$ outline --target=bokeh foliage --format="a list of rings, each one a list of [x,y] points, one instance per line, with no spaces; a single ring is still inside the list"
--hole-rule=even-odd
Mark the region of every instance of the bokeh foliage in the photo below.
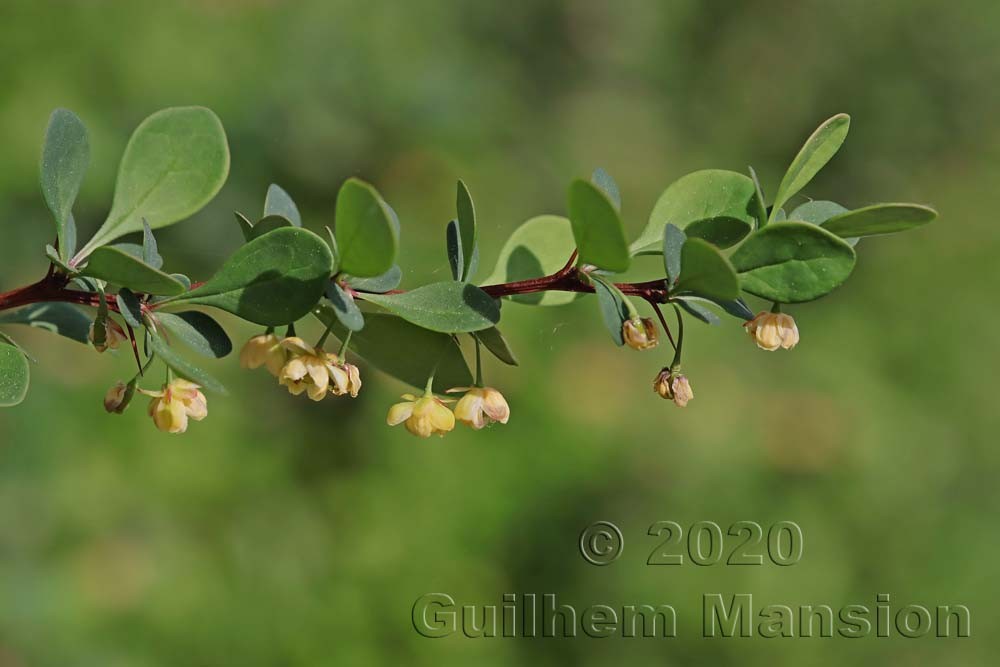
[[[0,177],[0,216],[18,230],[0,243],[6,288],[38,277],[46,259],[25,253],[52,241],[50,215],[37,191],[38,140],[53,107],[73,108],[91,130],[91,167],[76,206],[80,220],[103,220],[126,136],[144,116],[167,105],[200,104],[216,110],[227,129],[234,162],[221,195],[192,221],[159,233],[160,249],[201,279],[241,242],[231,210],[256,210],[267,183],[278,182],[294,196],[306,226],[318,232],[332,219],[337,185],[353,174],[377,185],[405,222],[404,287],[447,278],[443,226],[453,214],[457,176],[476,194],[480,246],[496,252],[515,225],[542,209],[565,216],[565,182],[602,164],[621,183],[625,227],[634,239],[664,185],[708,165],[743,172],[750,159],[771,192],[807,133],[835,110],[851,113],[853,125],[846,147],[807,190],[854,208],[884,197],[935,204],[942,218],[895,244],[869,238],[851,282],[818,307],[793,308],[804,340],[792,353],[762,354],[734,328],[703,330],[688,352],[698,398],[685,412],[670,409],[648,387],[648,359],[611,346],[583,302],[563,306],[554,321],[505,305],[506,334],[519,354],[521,369],[491,366],[486,379],[517,397],[508,426],[425,443],[377,425],[398,387],[374,381],[353,404],[293,402],[261,374],[240,373],[225,361],[206,364],[232,388],[230,398],[211,402],[212,417],[179,441],[156,434],[143,419],[108,417],[94,397],[129,370],[125,354],[114,368],[70,342],[27,335],[21,342],[47,349],[33,373],[34,390],[19,410],[0,413],[0,664],[604,664],[610,659],[671,664],[986,664],[996,652],[992,521],[998,508],[997,412],[988,374],[999,317],[992,303],[999,235],[991,210],[1000,163],[998,6],[992,2],[677,2],[396,3],[307,2],[45,3],[11,0],[2,9],[0,115],[6,149]],[[410,628],[409,609],[416,596],[439,589],[471,603],[496,603],[504,591],[554,592],[576,604],[671,601],[682,614],[677,641],[424,641]],[[972,640],[743,641],[700,640],[699,597],[704,592],[749,592],[780,603],[872,604],[878,591],[900,602],[965,603],[974,610]],[[792,568],[649,568],[646,526],[657,520],[797,520],[807,539],[803,563]],[[629,542],[621,562],[597,571],[575,553],[578,530],[598,517],[619,521]],[[209,221],[207,242],[190,243],[196,221]]]

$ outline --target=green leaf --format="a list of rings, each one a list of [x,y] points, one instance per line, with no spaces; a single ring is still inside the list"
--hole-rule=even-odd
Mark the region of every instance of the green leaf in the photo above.
[[[395,264],[391,269],[382,275],[370,278],[360,278],[352,276],[347,276],[346,281],[349,286],[357,291],[379,293],[383,293],[397,288],[401,282],[402,274],[400,267]]]
[[[770,220],[773,221],[777,211],[794,195],[803,189],[837,152],[847,136],[851,118],[846,114],[840,113],[823,122],[807,140],[794,159],[785,174],[777,191]]]
[[[808,222],[813,224],[820,225],[827,220],[849,210],[833,201],[815,200],[804,203],[797,207],[790,213],[789,218],[791,220]]]
[[[732,264],[739,273],[743,289],[760,297],[781,303],[792,303],[809,301],[827,294],[845,281],[852,271],[855,261],[855,253],[852,247],[842,239],[820,227],[805,222],[781,222],[770,224],[751,235],[731,257]]]
[[[668,224],[663,230],[663,267],[666,271],[667,279],[667,283],[672,285],[681,275],[681,249],[687,239],[687,235],[679,228],[674,225]]]
[[[336,204],[335,237],[340,259],[339,270],[361,277],[371,277],[383,274],[393,266],[397,254],[399,231],[395,216],[373,186],[352,177],[343,184],[338,194]]]
[[[686,175],[673,183],[665,190],[655,204],[646,227],[638,238],[630,247],[632,254],[638,254],[651,246],[658,250],[662,242],[665,224],[672,224],[685,231],[687,235],[702,238],[720,247],[728,247],[747,234],[752,228],[758,209],[755,186],[751,178],[743,174],[724,170],[702,170]]]
[[[349,329],[353,331],[360,331],[364,326],[364,317],[362,313],[355,302],[354,298],[343,289],[338,283],[331,282],[327,288],[326,295],[332,306],[335,313],[342,324]]]
[[[140,258],[143,262],[156,269],[161,269],[163,265],[163,260],[158,251],[158,246],[148,222],[144,218],[143,223],[143,237],[142,252]]]
[[[116,302],[119,312],[125,321],[131,326],[135,328],[139,328],[144,326],[144,317],[141,304],[136,295],[126,288],[122,288],[116,296]]]
[[[723,300],[734,299],[739,296],[740,286],[739,280],[734,269],[720,251],[706,241],[696,238],[689,238],[684,243],[681,250],[681,271],[674,291],[681,292],[688,291],[711,298]]]
[[[501,250],[495,269],[489,277],[480,283],[484,285],[498,284],[536,278],[555,273],[565,266],[576,246],[569,220],[560,216],[544,215],[529,219],[517,228],[508,239]],[[581,297],[578,293],[553,291],[508,297],[512,301],[531,305],[552,306],[567,304]]]
[[[464,255],[458,220],[451,220],[446,227],[446,246],[448,258],[453,280],[461,281],[464,273]]]
[[[626,298],[617,287],[600,276],[591,274],[600,311],[602,320],[616,345],[620,346],[624,345],[623,330],[623,325],[630,317],[630,310]]]
[[[246,241],[253,240],[254,237],[253,232],[253,223],[243,214],[237,211],[234,211],[234,215],[237,222]]]
[[[279,216],[284,218],[292,225],[296,227],[302,227],[301,216],[294,202],[287,192],[279,186],[272,183],[269,187],[266,195],[263,214],[264,218],[271,216]]]
[[[30,380],[28,361],[24,354],[15,347],[6,343],[0,343],[0,407],[10,407],[21,403],[26,396]]]
[[[477,231],[475,210],[472,198],[464,182],[459,180],[457,186],[457,195],[456,200],[458,233],[461,243],[461,254],[463,260],[461,274],[456,280],[462,280],[467,282],[471,279],[474,272],[473,261],[477,254]]]
[[[417,325],[434,331],[446,333],[457,333],[477,331],[491,327],[499,321],[500,313],[497,301],[476,286],[457,282],[439,282],[419,287],[413,290],[397,294],[366,294],[365,299]]]
[[[0,313],[0,324],[19,324],[35,327],[61,335],[81,343],[87,344],[91,319],[71,304],[60,302],[34,304],[15,310]]]
[[[519,366],[518,362],[506,339],[496,326],[472,334],[488,351],[505,364],[513,366]]]
[[[874,205],[852,211],[842,213],[828,219],[822,223],[823,228],[843,238],[859,237],[900,232],[931,223],[937,216],[937,212],[932,208],[920,205],[901,203],[875,204]]]
[[[171,296],[184,293],[184,285],[169,275],[149,265],[122,248],[107,246],[98,248],[90,255],[86,267],[80,271],[83,275],[101,279],[114,284],[130,288],[135,291],[150,294]]]
[[[766,224],[768,218],[765,198],[758,176],[752,166],[748,166],[748,170],[755,189],[755,207],[754,216],[757,219],[758,227]]]
[[[249,321],[267,326],[277,326],[290,323],[309,313],[324,293],[332,268],[332,255],[326,243],[319,237],[308,230],[292,227],[283,227],[262,236],[244,245],[231,255],[213,277],[197,288],[169,301],[204,305],[220,308]]]
[[[221,383],[205,371],[179,355],[158,335],[150,335],[148,339],[150,347],[159,358],[178,375],[199,385],[209,391],[225,395],[227,391]]]
[[[605,194],[608,199],[614,206],[616,210],[620,213],[622,206],[622,202],[619,188],[617,184],[608,172],[602,168],[598,167],[593,172],[591,178],[591,182]]]
[[[178,339],[194,351],[204,356],[214,358],[223,358],[232,352],[232,342],[224,330],[218,322],[205,313],[197,311],[186,311],[177,313],[157,313],[155,318],[170,337]]]
[[[129,141],[120,164],[112,207],[107,219],[91,240],[77,256],[80,260],[93,250],[125,234],[142,231],[142,218],[147,219],[152,229],[162,228],[191,216],[208,203],[222,187],[228,174],[230,159],[225,133],[220,120],[211,110],[201,107],[176,107],[162,110],[151,115],[138,126]]]
[[[83,122],[71,111],[57,108],[52,114],[47,128],[40,166],[40,180],[43,196],[55,219],[58,242],[59,256],[64,261],[68,261],[75,251],[75,227],[72,216],[72,208],[89,164],[90,153],[88,134]]]
[[[366,325],[363,330],[353,333],[350,342],[350,348],[369,363],[386,373],[408,384],[422,389],[431,373],[435,373],[435,385],[446,388],[472,385],[473,379],[462,353],[453,336],[433,332],[386,313],[366,313]],[[342,341],[348,331],[339,321],[331,306],[324,303],[318,306],[314,313],[325,325],[330,326],[335,336]]]
[[[267,233],[283,227],[293,227],[294,225],[283,216],[274,215],[270,215],[263,218],[253,225],[249,233],[248,240],[252,240],[260,237]]]
[[[578,179],[571,184],[569,192],[569,215],[573,233],[579,253],[579,264],[588,264],[613,272],[622,272],[628,270],[630,263],[630,257],[622,223],[614,205],[602,191],[589,182]]]

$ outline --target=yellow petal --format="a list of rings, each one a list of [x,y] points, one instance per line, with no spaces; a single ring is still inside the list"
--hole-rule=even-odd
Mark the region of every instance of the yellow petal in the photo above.
[[[410,401],[395,404],[390,407],[386,420],[388,425],[393,426],[397,425],[409,419],[413,412],[414,403]]]

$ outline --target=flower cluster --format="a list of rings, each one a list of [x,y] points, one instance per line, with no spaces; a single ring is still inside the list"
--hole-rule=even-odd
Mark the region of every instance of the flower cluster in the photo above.
[[[442,436],[454,429],[456,420],[476,430],[496,422],[505,424],[509,421],[510,411],[507,401],[499,391],[490,387],[461,387],[448,390],[448,393],[465,393],[457,402],[453,411],[447,406],[454,400],[436,397],[429,391],[419,398],[411,394],[403,394],[404,401],[391,406],[386,419],[388,425],[393,426],[402,423],[409,432],[417,436],[426,438],[436,434]]]
[[[320,401],[328,395],[357,397],[361,387],[360,373],[358,367],[344,361],[334,354],[326,352],[321,346],[311,347],[301,338],[294,336],[281,339],[271,332],[253,337],[245,345],[240,355],[241,366],[250,369],[265,367],[293,395],[305,394],[314,401]]]

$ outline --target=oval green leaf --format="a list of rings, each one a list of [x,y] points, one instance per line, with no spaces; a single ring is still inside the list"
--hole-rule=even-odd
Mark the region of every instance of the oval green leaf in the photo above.
[[[21,403],[26,396],[30,380],[28,361],[23,352],[13,346],[6,343],[0,343],[0,407],[10,407]]]
[[[573,233],[579,253],[579,264],[588,264],[613,272],[622,272],[628,269],[631,261],[623,226],[616,208],[604,192],[590,182],[578,179],[571,184],[569,192],[569,215]]]
[[[326,295],[335,313],[342,324],[349,329],[353,331],[360,331],[364,326],[364,317],[362,313],[355,302],[354,298],[349,294],[337,283],[331,282],[326,290]]]
[[[456,333],[471,332],[489,328],[496,324],[500,318],[499,304],[479,287],[459,282],[442,282],[426,285],[400,294],[366,294],[363,298],[418,326],[442,333]]]
[[[383,274],[393,266],[397,255],[399,231],[394,215],[374,187],[358,179],[350,178],[342,185],[337,197],[334,233],[340,262],[339,270],[360,277],[371,277]]]
[[[391,269],[382,275],[370,278],[360,278],[352,276],[346,276],[346,283],[352,288],[359,291],[381,293],[392,290],[398,287],[402,278],[402,271],[398,265],[394,265]]]
[[[932,208],[915,204],[899,203],[887,203],[874,205],[839,214],[826,220],[822,225],[823,228],[843,238],[848,238],[902,232],[930,223],[937,217],[937,212]]]
[[[104,246],[93,251],[81,273],[86,276],[97,278],[139,292],[156,295],[170,296],[182,294],[185,290],[184,285],[173,277],[147,264],[126,250],[118,247]]]
[[[457,184],[457,194],[456,199],[458,234],[460,239],[460,255],[462,259],[460,277],[455,279],[467,281],[471,280],[474,269],[472,265],[473,260],[477,253],[477,233],[475,209],[471,195],[465,183],[460,179]]]
[[[771,220],[773,221],[777,211],[794,195],[803,189],[837,152],[847,136],[851,118],[846,114],[840,113],[824,121],[807,140],[788,168],[779,186],[772,209]]]
[[[852,247],[842,239],[820,227],[805,222],[782,222],[770,224],[751,235],[731,257],[732,264],[739,274],[743,289],[760,297],[781,303],[793,303],[813,300],[827,294],[845,281],[853,269],[856,255]]]
[[[162,110],[151,115],[139,125],[128,142],[119,169],[112,208],[105,222],[76,258],[81,259],[95,249],[123,235],[142,230],[142,219],[146,218],[153,229],[164,227],[189,217],[206,205],[223,186],[229,171],[230,155],[223,127],[219,119],[211,110],[201,107],[176,107]]]
[[[792,211],[789,216],[790,220],[802,221],[820,225],[830,218],[837,216],[848,211],[848,209],[832,201],[818,200],[813,200],[805,203],[799,206]]]
[[[72,208],[89,164],[90,153],[88,134],[83,122],[71,111],[57,108],[52,114],[47,127],[40,165],[40,183],[44,198],[55,219],[57,233],[59,256],[64,261],[68,261],[75,251],[75,233],[72,218]]]
[[[495,269],[481,284],[490,285],[542,277],[557,272],[565,266],[576,246],[569,219],[551,214],[530,218],[516,229],[502,247]],[[569,303],[582,296],[578,293],[550,291],[541,293],[507,297],[513,301],[530,305],[555,306]]]
[[[232,342],[220,324],[210,316],[205,313],[197,311],[186,311],[177,313],[159,313],[154,317],[171,338],[178,339],[194,351],[204,356],[214,358],[223,358],[232,352]]]
[[[518,362],[506,339],[496,326],[472,334],[488,351],[505,364],[513,366],[519,366]]]
[[[728,260],[722,255],[720,251],[708,242],[698,238],[689,238],[684,243],[681,250],[681,270],[674,292],[690,292],[713,299],[724,300],[736,299],[740,292],[740,283],[735,271]]]
[[[601,277],[593,274],[591,276],[602,320],[616,345],[620,346],[624,345],[623,326],[630,316],[630,309],[625,296],[615,285]]]
[[[301,215],[296,205],[290,196],[286,191],[276,184],[271,184],[268,189],[265,200],[263,215],[265,219],[269,216],[279,216],[285,219],[294,226],[298,227],[302,227]]]
[[[666,223],[672,224],[681,229],[689,236],[698,236],[720,247],[727,247],[747,234],[752,228],[758,208],[754,181],[746,175],[726,170],[702,170],[687,175],[677,180],[666,189],[655,204],[647,224],[640,236],[630,247],[632,255],[646,251],[651,247],[659,251]]]
[[[18,324],[30,326],[46,330],[85,344],[89,342],[88,337],[89,329],[92,319],[72,305],[61,302],[33,304],[16,310],[0,313],[0,324]]]
[[[169,301],[173,303],[198,304],[220,308],[249,321],[268,326],[277,326],[290,323],[309,313],[323,294],[332,270],[332,256],[327,244],[319,237],[306,229],[291,227],[283,227],[257,238],[238,249],[223,265],[216,274],[201,286]]]

